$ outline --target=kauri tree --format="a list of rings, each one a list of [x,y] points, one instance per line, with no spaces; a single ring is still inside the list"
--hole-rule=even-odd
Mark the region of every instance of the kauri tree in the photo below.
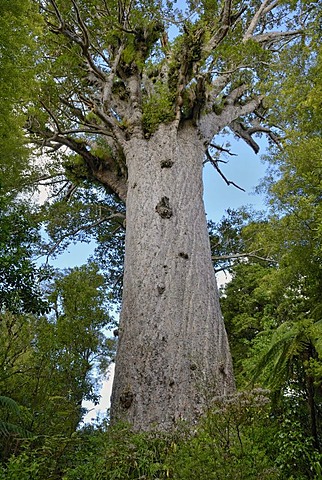
[[[40,0],[39,5],[44,21],[44,34],[37,37],[42,60],[37,62],[37,79],[39,83],[39,102],[30,105],[27,127],[30,139],[62,166],[60,171],[69,181],[65,189],[67,203],[78,187],[89,182],[105,187],[105,194],[117,198],[106,219],[114,219],[119,205],[126,204],[126,230],[123,296],[111,413],[112,420],[125,419],[140,429],[169,428],[180,419],[192,421],[201,413],[213,395],[224,395],[235,390],[230,353],[220,310],[212,262],[203,201],[202,166],[208,160],[218,169],[218,154],[222,148],[214,138],[227,128],[257,151],[256,134],[267,134],[272,142],[277,140],[270,123],[270,102],[266,100],[270,88],[283,78],[310,42],[310,26],[317,16],[318,3],[313,1],[253,0],[188,1],[184,8],[175,8],[174,2],[119,0]],[[289,66],[280,53],[289,51]]]

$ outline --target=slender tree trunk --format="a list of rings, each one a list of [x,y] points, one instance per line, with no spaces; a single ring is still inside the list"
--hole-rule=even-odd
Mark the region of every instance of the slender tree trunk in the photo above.
[[[308,399],[308,404],[310,419],[311,435],[313,439],[313,443],[315,448],[320,451],[319,437],[318,432],[317,421],[316,410],[315,393],[314,380],[311,374],[306,375],[306,383]],[[311,358],[314,358],[314,346],[310,343],[308,350],[307,361],[309,362]]]
[[[308,376],[307,379],[308,402],[308,403],[310,419],[311,435],[313,439],[314,448],[316,448],[319,452],[320,450],[319,439],[317,427],[316,408],[314,396],[315,396],[315,392],[313,378],[312,376]]]
[[[149,140],[130,140],[127,148],[128,182],[124,290],[111,410],[112,421],[120,419],[130,422],[135,428],[144,430],[155,427],[168,429],[181,419],[193,421],[207,406],[211,396],[232,393],[234,384],[229,348],[220,309],[216,284],[211,258],[210,247],[203,201],[202,169],[204,148],[193,127],[186,126],[178,132],[169,125],[161,127]]]

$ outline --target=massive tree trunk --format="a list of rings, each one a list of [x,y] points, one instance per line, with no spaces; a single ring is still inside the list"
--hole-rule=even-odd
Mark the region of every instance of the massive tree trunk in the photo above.
[[[181,130],[164,125],[149,139],[131,139],[127,145],[128,185],[126,223],[126,244],[123,303],[120,322],[118,351],[112,397],[111,416],[113,421],[120,419],[128,421],[139,429],[159,428],[170,429],[180,418],[193,422],[207,406],[212,396],[230,394],[234,388],[231,360],[226,334],[221,314],[214,272],[211,259],[209,239],[203,201],[202,171],[204,147],[195,128],[186,124]]]

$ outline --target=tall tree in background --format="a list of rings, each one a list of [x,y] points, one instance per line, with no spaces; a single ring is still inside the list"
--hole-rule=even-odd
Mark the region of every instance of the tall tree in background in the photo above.
[[[35,44],[33,40],[37,32],[37,13],[29,1],[19,0],[1,2],[0,9],[1,22],[0,31],[0,101],[1,105],[0,116],[0,313],[5,309],[15,313],[40,312],[45,310],[46,306],[40,296],[39,279],[43,276],[43,272],[33,263],[32,257],[40,237],[37,222],[35,221],[33,208],[25,203],[22,197],[18,198],[21,187],[25,182],[25,175],[28,168],[29,174],[33,167],[29,161],[31,151],[27,147],[22,128],[26,120],[26,104],[32,101],[35,83],[35,74],[34,69],[30,67],[31,58],[36,59]]]
[[[38,76],[41,85],[39,103],[30,109],[28,128],[31,139],[57,162],[61,156],[67,175],[74,180],[65,193],[69,200],[81,181],[92,181],[104,186],[107,192],[126,204],[126,244],[123,299],[111,413],[113,420],[124,419],[145,430],[153,425],[168,429],[179,419],[194,420],[205,407],[210,395],[223,395],[234,390],[231,359],[217,294],[203,202],[202,169],[205,157],[218,169],[218,154],[221,148],[213,138],[227,127],[257,152],[258,146],[252,135],[267,133],[274,142],[265,95],[270,86],[275,86],[275,72],[284,77],[287,67],[281,52],[287,50],[293,63],[302,57],[302,50],[309,42],[308,26],[317,13],[317,2],[305,1],[254,0],[240,1],[231,0],[187,2],[186,11],[176,10],[171,2],[97,0],[39,1],[46,24],[44,36],[39,38],[39,50],[43,57]],[[110,213],[110,218],[118,214],[115,203]],[[168,37],[175,26],[176,38],[172,40]]]

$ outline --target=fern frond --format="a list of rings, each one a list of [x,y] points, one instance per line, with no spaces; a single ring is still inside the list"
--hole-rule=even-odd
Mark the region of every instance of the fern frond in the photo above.
[[[9,397],[5,396],[0,396],[0,407],[4,408],[8,411],[7,412],[13,413],[19,416],[20,414],[20,409],[19,405],[16,401]]]

